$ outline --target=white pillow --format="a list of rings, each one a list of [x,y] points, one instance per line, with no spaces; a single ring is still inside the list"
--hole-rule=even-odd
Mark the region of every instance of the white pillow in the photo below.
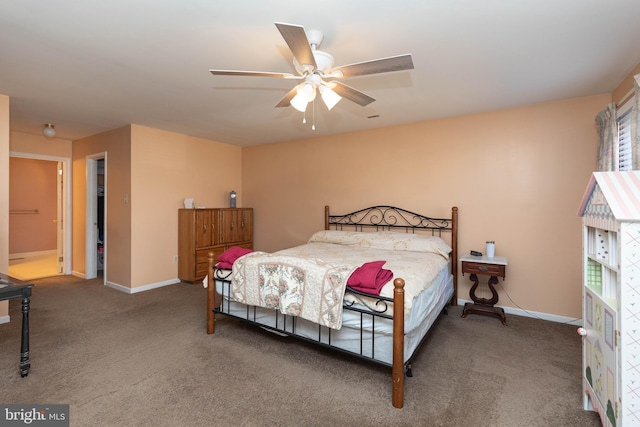
[[[323,230],[313,234],[308,242],[320,242],[371,248],[389,250],[424,252],[439,254],[448,259],[452,248],[440,237],[389,231],[375,232],[363,232],[332,230]]]

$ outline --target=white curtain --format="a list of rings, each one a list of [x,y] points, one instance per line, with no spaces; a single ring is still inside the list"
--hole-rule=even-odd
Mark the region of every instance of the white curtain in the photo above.
[[[638,125],[640,122],[640,74],[634,76],[634,100],[631,113],[631,122],[630,126],[631,136],[632,162],[632,170],[640,170],[640,133],[638,130]]]
[[[596,116],[596,123],[599,136],[596,171],[612,171],[617,169],[616,166],[618,162],[617,143],[617,136],[616,107],[614,103],[611,103],[602,111]]]

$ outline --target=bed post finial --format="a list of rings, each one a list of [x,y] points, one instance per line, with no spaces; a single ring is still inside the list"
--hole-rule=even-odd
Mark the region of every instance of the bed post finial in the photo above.
[[[325,230],[329,230],[329,206],[327,205],[325,205]]]

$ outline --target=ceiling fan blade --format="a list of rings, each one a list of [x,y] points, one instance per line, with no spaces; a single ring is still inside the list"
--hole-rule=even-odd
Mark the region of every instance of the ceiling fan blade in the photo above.
[[[332,90],[342,97],[347,99],[361,106],[365,106],[375,101],[375,99],[351,87],[340,82],[335,81],[331,82]]]
[[[273,77],[289,79],[301,79],[303,76],[297,76],[290,73],[267,72],[253,71],[227,70],[222,70],[210,69],[209,71],[214,75],[240,76],[270,77]]]
[[[297,61],[303,68],[307,65],[312,66],[312,69],[316,69],[316,62],[303,26],[281,23],[275,23],[283,38]]]
[[[275,107],[286,107],[290,106],[290,102],[293,97],[297,94],[297,87],[295,87],[285,95],[279,102]]]
[[[410,53],[397,56],[373,60],[336,67],[329,74],[335,77],[350,77],[374,74],[413,69],[414,67]],[[338,71],[337,75],[333,74]]]

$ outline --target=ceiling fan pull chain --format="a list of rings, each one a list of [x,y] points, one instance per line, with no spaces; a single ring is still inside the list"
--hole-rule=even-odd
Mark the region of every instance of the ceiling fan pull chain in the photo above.
[[[312,130],[315,131],[315,98],[312,102],[312,118],[313,122],[312,125]]]

